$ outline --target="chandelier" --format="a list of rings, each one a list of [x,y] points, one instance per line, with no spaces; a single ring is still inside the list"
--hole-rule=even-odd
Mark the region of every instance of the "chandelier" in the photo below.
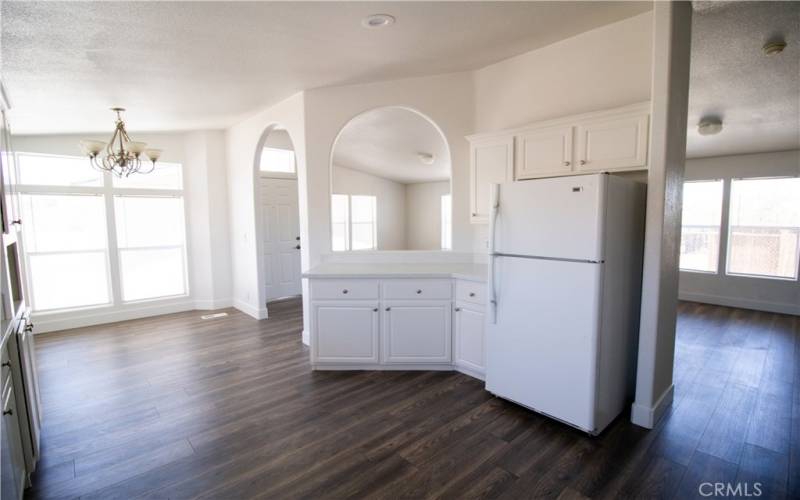
[[[156,149],[146,149],[146,143],[132,141],[125,130],[125,125],[120,114],[126,110],[122,108],[116,107],[110,109],[117,114],[115,130],[108,144],[94,140],[81,140],[80,145],[84,152],[89,158],[91,165],[96,169],[113,173],[119,177],[126,177],[133,173],[149,173],[154,170],[156,162],[160,156],[162,150]],[[144,153],[152,164],[146,170],[142,170],[141,155]],[[100,154],[105,147],[105,155],[101,158]]]

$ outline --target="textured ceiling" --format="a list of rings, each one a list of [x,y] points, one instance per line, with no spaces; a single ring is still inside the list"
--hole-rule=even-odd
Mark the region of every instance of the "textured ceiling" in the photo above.
[[[107,131],[113,124],[113,115],[106,109],[114,105],[128,107],[127,119],[131,130],[172,130],[226,127],[252,112],[301,90],[324,86],[435,74],[477,68],[651,9],[650,2],[128,2],[68,2],[2,1],[2,74],[13,103],[12,124],[16,133]],[[396,24],[387,29],[367,30],[359,24],[366,15],[385,12],[397,16]]]
[[[397,182],[409,183],[450,180],[450,162],[445,142],[438,130],[425,118],[414,112],[400,108],[381,108],[357,116],[344,127],[336,143],[333,155],[333,164],[342,166],[368,173]],[[418,157],[418,153],[434,154],[434,161],[432,165],[424,165]]]
[[[696,2],[693,21],[687,157],[713,156],[795,149],[800,147],[800,2]],[[697,131],[697,123],[705,116],[722,118],[724,128],[720,134],[713,136],[700,136]],[[783,53],[768,57],[762,51],[762,45],[776,37],[784,38],[787,46]]]

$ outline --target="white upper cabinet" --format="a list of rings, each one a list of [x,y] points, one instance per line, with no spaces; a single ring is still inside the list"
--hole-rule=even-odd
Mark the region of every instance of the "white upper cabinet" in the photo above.
[[[517,180],[556,175],[565,175],[572,172],[573,142],[573,126],[559,126],[557,127],[547,127],[524,132],[515,136],[516,149],[515,162],[515,179]]]
[[[470,219],[471,223],[488,222],[490,185],[494,183],[501,183],[513,180],[513,168],[514,154],[513,150],[514,140],[513,136],[505,136],[498,138],[489,138],[471,142],[471,161],[470,204],[471,214]]]
[[[615,117],[602,117],[597,119],[584,121],[576,126],[577,135],[576,154],[578,161],[577,172],[591,172],[630,169],[640,169],[646,166],[647,162],[648,127],[649,117],[647,113],[632,113]]]
[[[471,211],[470,222],[485,224],[488,220],[490,184],[537,178],[590,173],[638,170],[647,169],[648,154],[650,102],[644,102],[623,107],[548,120],[509,130],[468,136],[471,148]]]

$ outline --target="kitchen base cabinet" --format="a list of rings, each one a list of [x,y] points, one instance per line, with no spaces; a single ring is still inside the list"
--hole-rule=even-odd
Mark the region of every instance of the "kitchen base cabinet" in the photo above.
[[[22,499],[22,492],[26,488],[27,476],[25,459],[22,442],[22,436],[19,421],[20,416],[17,408],[10,365],[9,354],[6,343],[2,350],[2,367],[0,371],[0,400],[2,408],[2,418],[0,424],[0,461],[2,474],[0,488],[0,499]]]
[[[314,370],[457,370],[480,379],[484,377],[483,345],[483,309],[486,298],[485,283],[461,278],[436,277],[416,278],[405,274],[390,278],[358,275],[349,276],[336,275],[332,278],[309,277],[311,296],[310,327],[311,365]],[[462,305],[462,313],[454,313],[454,303]]]
[[[485,378],[485,341],[484,336],[485,312],[483,307],[463,302],[457,302],[454,312],[454,365],[461,371],[481,379]]]
[[[428,363],[432,362],[447,363],[451,362],[451,348],[450,301],[386,301],[384,304],[382,336],[383,353],[383,361],[387,363]]]
[[[332,301],[330,302],[315,302],[312,306],[312,354],[314,362],[349,363],[379,363],[379,315],[378,302],[366,301]]]

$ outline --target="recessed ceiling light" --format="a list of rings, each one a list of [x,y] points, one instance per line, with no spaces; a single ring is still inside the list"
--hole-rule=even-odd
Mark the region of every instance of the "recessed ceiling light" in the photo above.
[[[767,43],[762,47],[763,52],[768,56],[776,55],[781,53],[785,48],[787,44],[782,40],[774,40]]]
[[[387,14],[375,14],[366,17],[362,21],[362,26],[369,29],[375,29],[389,26],[395,23],[396,19],[392,16]]]
[[[704,136],[713,135],[717,134],[722,131],[723,127],[722,122],[719,118],[702,118],[697,127],[699,134]]]

